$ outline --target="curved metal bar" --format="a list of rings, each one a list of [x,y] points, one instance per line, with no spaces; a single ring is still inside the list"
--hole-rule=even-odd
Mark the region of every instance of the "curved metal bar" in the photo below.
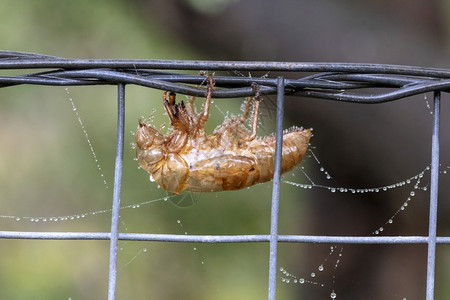
[[[284,62],[262,61],[201,61],[179,60],[148,60],[104,59],[67,59],[29,53],[4,51],[0,51],[0,69],[53,68],[75,69],[86,68],[120,68],[137,69],[141,68],[167,70],[167,69],[178,70],[218,70],[273,71],[306,72],[321,72],[326,71],[330,72],[371,73],[412,75],[417,76],[428,76],[444,78],[450,78],[450,70],[433,68],[427,68],[411,66],[371,64],[363,63],[333,63],[311,62]]]

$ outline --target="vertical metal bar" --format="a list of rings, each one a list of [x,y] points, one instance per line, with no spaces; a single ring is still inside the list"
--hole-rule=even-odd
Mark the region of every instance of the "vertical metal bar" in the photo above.
[[[116,155],[115,164],[114,187],[113,195],[112,214],[111,225],[110,248],[109,271],[108,300],[115,300],[116,279],[117,271],[116,269],[117,261],[118,225],[119,220],[120,200],[121,184],[123,161],[124,139],[124,129],[125,107],[125,85],[119,82],[118,87],[118,113],[117,134]]]
[[[426,299],[430,300],[434,299],[435,266],[436,244],[437,211],[438,197],[439,162],[439,136],[440,114],[440,92],[434,92],[434,116],[432,140],[431,176],[430,193],[430,201],[429,224],[428,244],[427,267],[427,282]]]
[[[284,77],[277,77],[277,105],[276,128],[276,140],[275,161],[273,183],[273,185],[271,215],[270,247],[269,268],[269,279],[268,300],[275,300],[276,298],[277,263],[277,253],[278,231],[279,198],[282,155],[283,131],[284,100],[284,92],[285,82]]]

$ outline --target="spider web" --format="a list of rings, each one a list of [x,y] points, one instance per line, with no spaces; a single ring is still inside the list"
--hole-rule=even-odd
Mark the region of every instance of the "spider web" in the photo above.
[[[211,201],[223,208],[225,201],[236,207],[257,206],[258,212],[267,209],[270,202],[259,203],[251,198],[247,203],[223,197],[221,193],[213,195],[184,193],[180,196],[169,195],[144,178],[137,183],[132,184],[130,191],[125,190],[121,210],[121,231],[135,232],[138,228],[133,215],[139,214],[139,221],[145,220],[145,214],[155,209],[157,213],[172,207],[166,216],[170,219],[168,229],[160,228],[161,217],[148,222],[148,226],[175,233],[190,234],[213,234],[219,232],[216,227],[209,231],[201,229],[201,215],[196,217],[196,223],[191,215],[196,215],[197,206],[205,206],[211,208],[211,204],[207,205],[204,203]],[[349,194],[388,193],[393,190],[405,189],[403,201],[382,224],[375,226],[370,234],[375,235],[383,234],[409,206],[418,194],[427,190],[429,166],[425,166],[416,173],[392,184],[361,188],[336,185],[338,176],[332,176],[322,164],[314,150],[310,150],[305,162],[282,178],[284,184],[300,190],[323,190],[330,194],[341,193]],[[288,265],[283,264],[283,257],[280,258],[279,278],[281,287],[285,284],[300,286],[309,285],[327,290],[330,298],[339,297],[339,286],[336,286],[336,276],[339,276],[339,266],[345,258],[345,247],[337,245],[327,246],[321,245],[329,248],[329,253],[306,274],[299,274]],[[107,165],[112,154],[96,154],[96,141],[102,140],[101,134],[91,133],[94,122],[88,121],[89,117],[84,117],[85,111],[79,114],[80,110],[71,98],[78,100],[83,97],[72,96],[72,91],[65,90],[78,127],[77,131],[82,131],[80,139],[86,141],[89,148],[82,151],[87,152],[88,168],[97,170],[94,180],[98,177],[104,199],[109,198],[110,190],[107,183],[111,181],[111,169],[102,168],[102,163]],[[59,223],[85,223],[87,219],[100,218],[108,221],[110,207],[65,214],[27,214],[25,210],[18,210],[20,213],[2,214],[1,218],[15,223],[50,224],[37,226],[53,229]],[[137,246],[129,242],[121,242],[119,250],[122,256],[119,262],[119,273],[128,271],[155,251],[152,246]],[[190,253],[192,259],[203,266],[214,260],[207,250],[205,245],[190,245],[179,251]],[[262,110],[260,125],[261,132],[270,131],[266,127],[273,115],[273,107],[270,97],[262,102],[268,105]],[[228,109],[217,101],[213,103],[215,111],[211,113],[226,117],[229,113]],[[134,196],[131,190],[139,186],[151,197],[143,200],[140,196]],[[125,161],[134,153],[131,145],[133,137],[130,133]],[[253,231],[260,234],[259,229],[266,227],[268,222],[255,222]],[[270,183],[253,188],[265,193],[271,188]],[[226,233],[239,234],[241,222]],[[247,195],[252,193],[252,188],[241,192],[232,192],[234,197],[240,193]],[[315,170],[322,175],[320,179],[310,174],[309,168]],[[147,177],[146,173],[134,167],[139,177]],[[107,200],[97,206],[109,207]],[[442,168],[441,174],[446,174],[448,166]],[[70,207],[66,210],[78,210]],[[241,105],[236,102],[236,108]],[[52,210],[44,208],[47,212]]]

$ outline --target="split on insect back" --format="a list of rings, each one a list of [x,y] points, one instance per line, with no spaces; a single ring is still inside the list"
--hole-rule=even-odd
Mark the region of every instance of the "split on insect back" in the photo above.
[[[176,194],[184,190],[192,192],[212,192],[228,190],[236,190],[272,180],[274,172],[275,142],[275,136],[257,137],[259,106],[261,100],[258,86],[252,85],[255,95],[247,98],[242,116],[226,119],[223,124],[217,127],[212,134],[207,135],[204,128],[209,116],[209,109],[214,88],[213,76],[209,74],[206,100],[201,113],[197,113],[194,106],[195,97],[191,97],[187,103],[182,102],[177,105],[174,93],[163,93],[163,104],[171,121],[174,130],[167,135],[163,135],[149,124],[140,121],[135,137],[137,148],[137,157],[139,165],[150,174],[150,179],[158,184],[167,191]],[[297,127],[293,127],[283,132],[282,163],[281,169],[282,173],[290,170],[302,160],[306,152],[311,134],[311,130]],[[253,109],[251,124],[251,131],[246,128],[244,124],[249,115],[251,105]]]

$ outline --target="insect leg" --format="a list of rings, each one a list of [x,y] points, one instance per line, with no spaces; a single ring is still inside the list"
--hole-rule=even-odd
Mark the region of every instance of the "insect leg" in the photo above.
[[[212,97],[212,93],[214,89],[214,81],[212,76],[211,73],[208,77],[207,97],[205,102],[203,111],[199,116],[197,120],[197,125],[199,129],[204,127],[204,126],[208,119],[209,114],[209,110]]]
[[[252,87],[255,92],[255,96],[252,98],[254,101],[253,107],[252,126],[252,134],[245,139],[249,141],[254,140],[257,134],[258,122],[259,113],[260,97],[260,92],[258,87],[256,84],[252,84]],[[244,113],[241,119],[243,123],[248,114],[249,106],[250,101],[248,101],[246,105]]]
[[[186,106],[186,110],[189,120],[190,124],[193,124],[196,118],[196,113],[194,105],[194,102],[196,98],[195,96],[190,96],[188,102]]]
[[[174,96],[172,98],[170,94],[169,93],[169,98],[167,98],[167,92],[164,92],[163,95],[163,105],[167,112],[170,119],[173,125],[174,120],[174,116],[175,112],[173,110],[173,103],[175,99]],[[172,99],[172,104],[171,102]]]
[[[184,104],[183,101],[179,104],[176,103],[176,94],[172,92],[169,93],[167,99],[167,91],[163,95],[163,100],[164,106],[166,110],[171,121],[171,125],[177,130],[185,131],[189,129],[189,117]]]
[[[247,118],[250,110],[251,101],[253,100],[253,97],[249,97],[246,99],[246,103],[244,108],[243,113],[240,119],[240,123],[243,124]]]

